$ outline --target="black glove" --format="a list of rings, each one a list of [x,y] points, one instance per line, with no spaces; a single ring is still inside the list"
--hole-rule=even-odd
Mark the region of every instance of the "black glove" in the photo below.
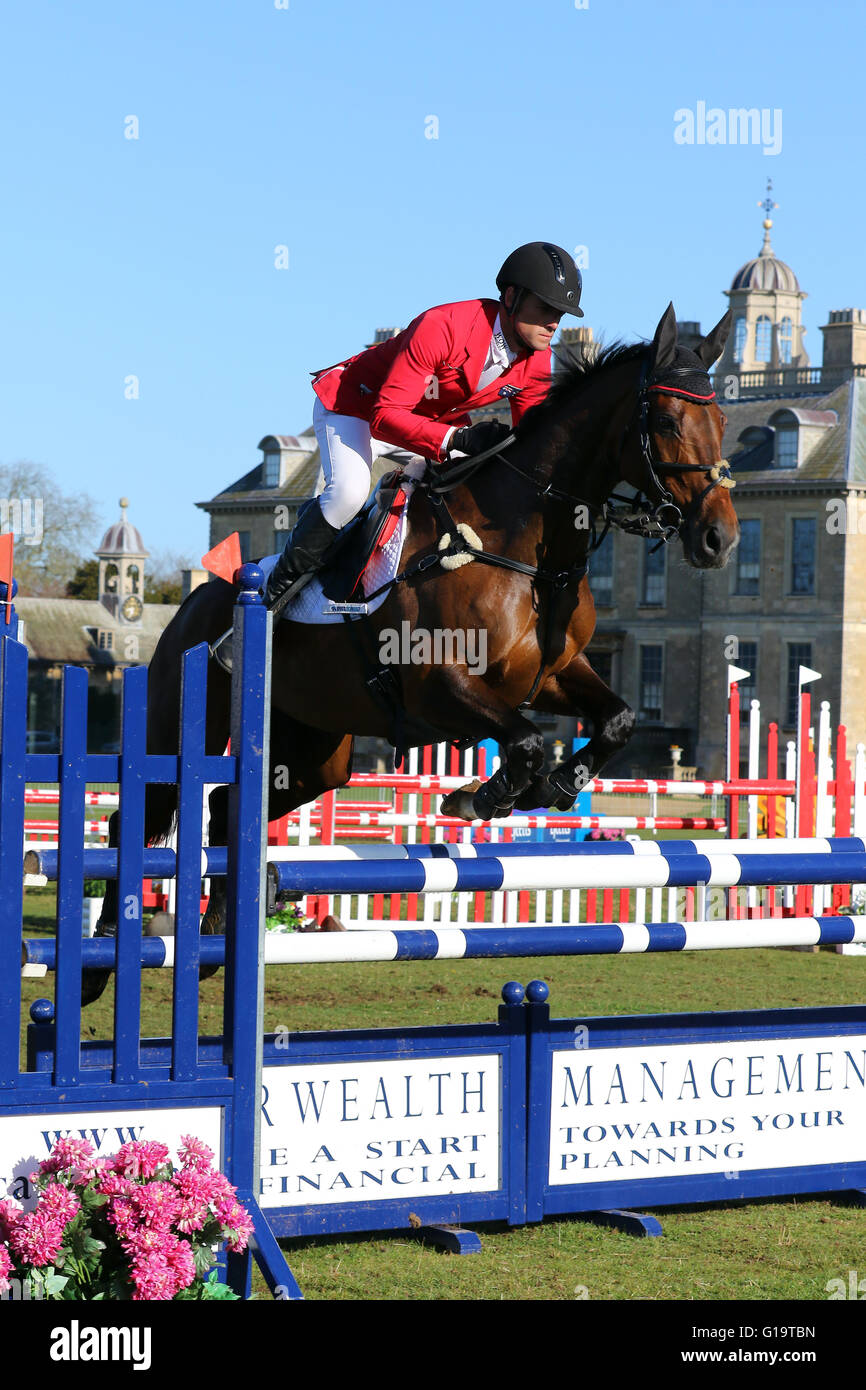
[[[511,428],[502,422],[494,420],[487,420],[468,426],[456,429],[448,444],[448,456],[455,451],[470,455],[480,454],[502,442],[511,432]]]

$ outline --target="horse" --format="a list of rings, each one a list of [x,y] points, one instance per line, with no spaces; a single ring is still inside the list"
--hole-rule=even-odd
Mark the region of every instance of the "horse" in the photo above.
[[[374,735],[409,746],[443,740],[468,745],[493,737],[503,748],[502,766],[484,783],[469,784],[443,799],[442,811],[471,821],[539,807],[568,809],[581,789],[630,738],[635,714],[593,669],[585,653],[596,623],[586,564],[599,526],[613,524],[666,542],[679,537],[685,562],[698,570],[723,568],[739,538],[729,471],[719,455],[725,420],[712,392],[707,370],[721,354],[730,326],[730,311],[692,351],[678,344],[675,311],[669,304],[650,342],[614,343],[559,374],[544,400],[527,411],[514,430],[514,440],[488,458],[463,460],[450,470],[431,469],[411,495],[401,564],[405,579],[394,584],[378,612],[342,625],[310,626],[281,618],[273,635],[269,821],[350,780],[354,735]],[[159,638],[148,673],[148,753],[178,753],[181,653],[204,640],[212,646],[231,624],[236,588],[216,577],[190,594]],[[465,660],[407,661],[395,668],[397,698],[383,698],[371,676],[384,631],[485,633],[486,669],[473,671]],[[590,720],[593,736],[575,755],[546,772],[542,734],[525,714],[526,709]],[[222,754],[229,735],[230,678],[213,659],[209,662],[206,751]],[[176,811],[176,788],[156,783],[147,789],[145,843],[164,841]],[[227,787],[210,793],[210,842],[227,843]],[[203,933],[225,931],[224,885],[214,878]],[[109,881],[97,934],[116,931],[117,885]],[[100,993],[108,973],[91,971],[91,998]],[[635,497],[615,501],[618,483],[634,487]],[[111,816],[109,843],[116,844],[116,816]]]

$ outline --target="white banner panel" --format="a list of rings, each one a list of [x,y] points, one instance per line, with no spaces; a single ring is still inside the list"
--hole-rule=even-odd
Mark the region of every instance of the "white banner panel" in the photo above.
[[[391,1060],[272,1066],[264,1068],[261,1126],[261,1204],[264,1208],[341,1204],[496,1190],[500,1187],[501,1060],[498,1054],[475,1056],[432,1056]]]
[[[131,1106],[127,1109],[99,1111],[4,1116],[0,1122],[0,1197],[13,1197],[27,1206],[31,1205],[29,1176],[48,1155],[56,1139],[69,1137],[89,1140],[97,1157],[111,1157],[129,1140],[160,1141],[169,1146],[171,1160],[177,1164],[177,1149],[183,1135],[195,1135],[213,1150],[217,1167],[222,1163],[222,1111],[219,1107],[182,1109],[178,1108],[142,1109]]]
[[[552,1055],[549,1185],[555,1185],[745,1171],[866,1161],[866,1035],[769,1040],[732,1041],[556,1051]]]

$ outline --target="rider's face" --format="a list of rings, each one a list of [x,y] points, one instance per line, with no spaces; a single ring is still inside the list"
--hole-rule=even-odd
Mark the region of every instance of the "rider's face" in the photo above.
[[[562,312],[547,304],[532,292],[527,292],[521,298],[517,308],[516,316],[510,317],[510,324],[506,327],[506,339],[509,339],[508,327],[512,327],[523,341],[518,346],[526,345],[536,352],[548,348],[562,317]],[[516,294],[512,287],[507,287],[505,294],[505,304],[508,309],[513,302]],[[515,345],[509,341],[513,351]]]

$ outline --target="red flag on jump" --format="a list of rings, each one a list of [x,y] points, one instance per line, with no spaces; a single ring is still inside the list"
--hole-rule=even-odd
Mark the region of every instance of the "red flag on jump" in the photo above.
[[[242,560],[239,533],[234,532],[206,553],[202,558],[202,566],[211,573],[233,583],[234,573],[243,564]]]
[[[14,541],[13,533],[8,533],[0,536],[0,582],[7,584],[4,617],[5,624],[9,624],[11,615]]]

